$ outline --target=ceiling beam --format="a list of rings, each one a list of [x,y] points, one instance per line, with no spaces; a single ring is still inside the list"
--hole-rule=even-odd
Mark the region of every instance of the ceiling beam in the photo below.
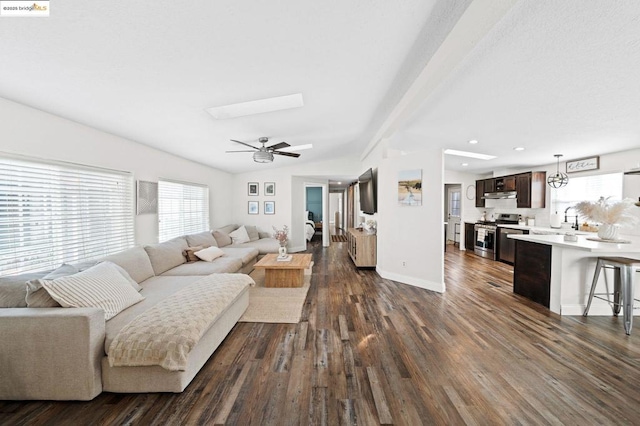
[[[384,139],[389,139],[400,129],[420,106],[453,71],[474,48],[512,8],[518,0],[474,0],[469,6],[413,83],[384,122],[361,155],[361,161]]]

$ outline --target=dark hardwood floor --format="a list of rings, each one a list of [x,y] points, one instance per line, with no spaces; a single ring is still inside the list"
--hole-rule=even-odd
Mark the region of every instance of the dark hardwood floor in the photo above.
[[[620,317],[561,317],[512,293],[512,268],[504,264],[486,260],[448,246],[445,262],[447,293],[440,294],[381,279],[373,270],[356,270],[348,257],[345,243],[335,243],[326,249],[316,240],[311,245],[315,264],[302,322],[297,325],[238,323],[183,394],[102,394],[90,402],[0,402],[0,424],[61,424],[84,425],[107,424],[231,424],[243,425],[372,424],[560,424],[571,425],[640,424],[640,328],[626,337]]]

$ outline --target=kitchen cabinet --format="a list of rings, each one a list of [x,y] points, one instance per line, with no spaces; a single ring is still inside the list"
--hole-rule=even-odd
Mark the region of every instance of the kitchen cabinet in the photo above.
[[[490,192],[495,192],[496,190],[496,179],[494,178],[490,178],[492,179],[485,179],[484,182],[484,191],[485,193]]]
[[[474,247],[474,240],[475,236],[474,231],[474,227],[475,223],[465,222],[464,225],[464,233],[465,249],[469,251],[473,251]]]
[[[546,172],[528,172],[515,175],[516,182],[517,202],[517,208],[545,208],[546,188]]]
[[[520,240],[516,240],[515,253],[513,289],[514,293],[521,295],[548,308],[550,307],[551,257],[551,253],[552,249],[550,245],[539,244]]]
[[[476,180],[476,192],[475,203],[475,207],[485,207],[485,199],[483,198],[485,190],[484,189],[484,180]]]
[[[513,175],[511,176],[507,176],[503,178],[503,189],[505,192],[508,191],[515,191],[516,189],[516,177],[517,176]]]

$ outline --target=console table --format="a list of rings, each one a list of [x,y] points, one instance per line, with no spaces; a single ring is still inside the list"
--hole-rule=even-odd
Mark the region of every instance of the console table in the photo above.
[[[349,228],[347,232],[348,252],[356,267],[375,267],[377,262],[377,236],[355,228]]]

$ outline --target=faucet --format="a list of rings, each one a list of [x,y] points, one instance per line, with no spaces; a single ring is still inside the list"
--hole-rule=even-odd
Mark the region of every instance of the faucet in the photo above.
[[[568,222],[568,216],[567,214],[570,209],[574,209],[575,211],[575,206],[570,206],[566,208],[564,214],[564,222]],[[572,225],[572,229],[578,230],[579,228],[579,224],[578,222],[579,216],[576,211],[575,219],[575,223],[576,224]]]

